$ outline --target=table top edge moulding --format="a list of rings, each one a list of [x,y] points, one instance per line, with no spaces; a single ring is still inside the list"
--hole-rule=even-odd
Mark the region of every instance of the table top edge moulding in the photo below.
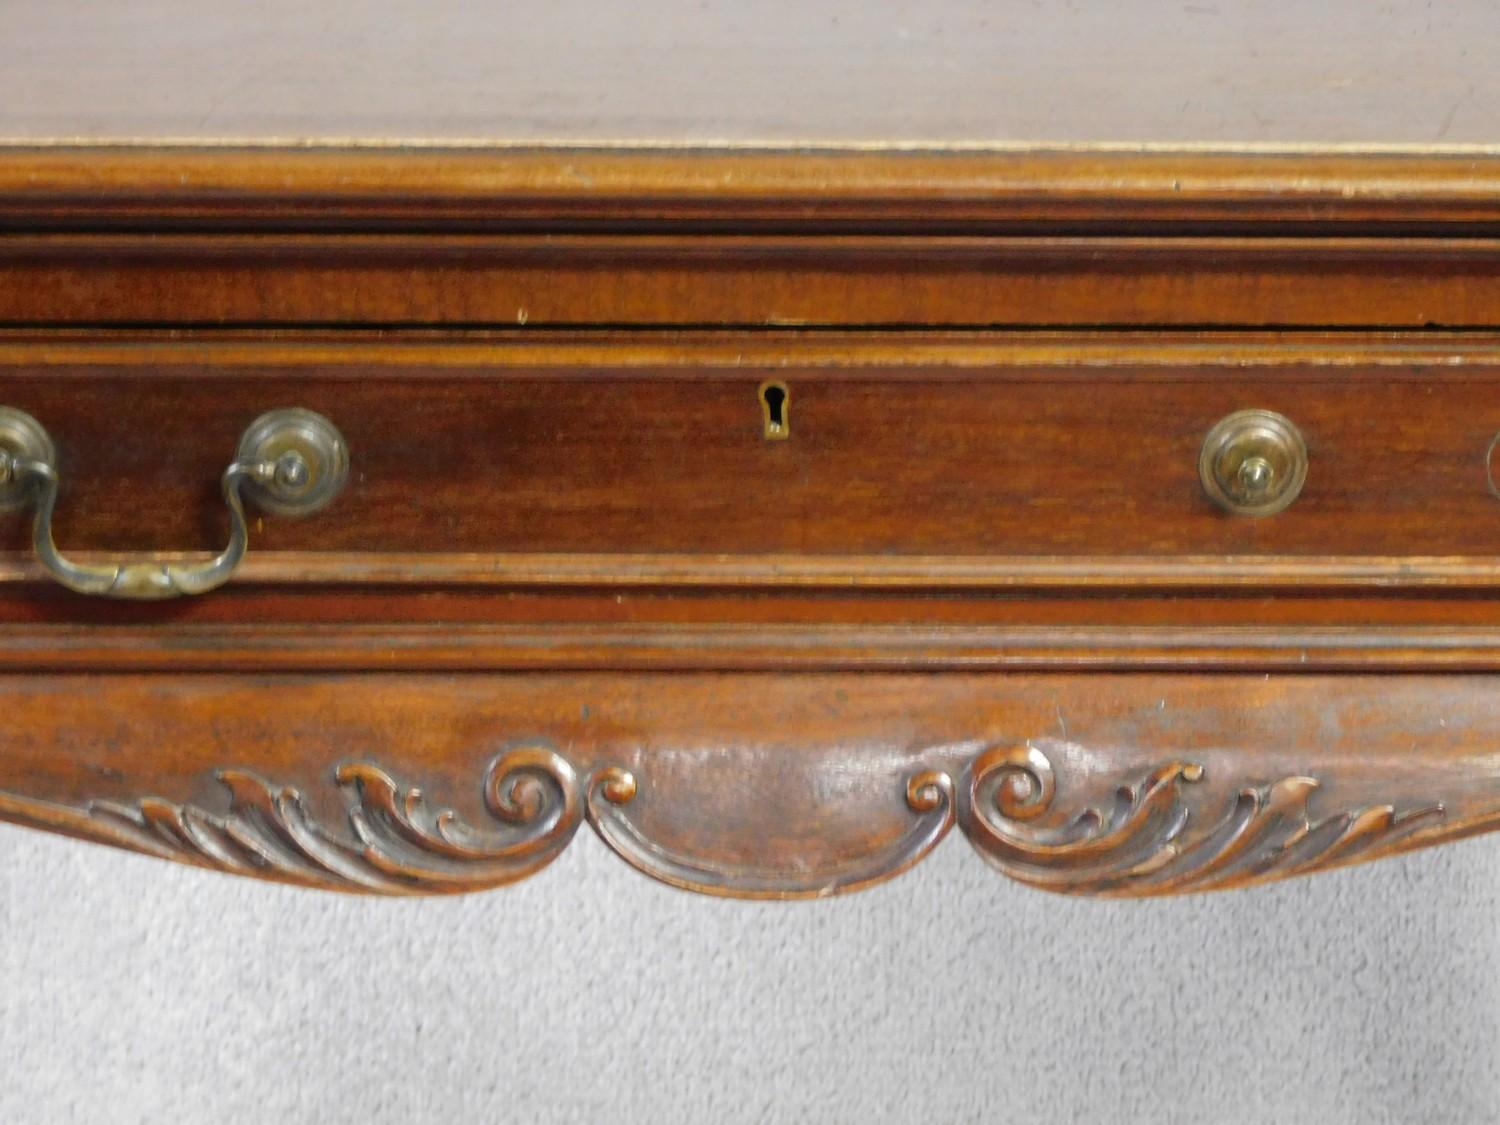
[[[1146,235],[1185,224],[1299,222],[1298,232],[1322,224],[1398,221],[1405,226],[1492,221],[1500,166],[1500,144],[1465,146],[1048,145],[1039,144],[952,146],[671,145],[286,143],[33,142],[0,141],[0,204],[9,230],[64,228],[69,219],[98,228],[130,220],[146,225],[179,221],[274,227],[302,219],[345,220],[341,229],[428,230],[459,223],[518,230],[528,221],[562,226],[591,218],[632,222],[632,229],[666,228],[714,218],[747,229],[802,221],[836,233],[860,221],[890,235],[942,222],[955,234],[1001,224],[1042,226],[1049,221],[1087,222]]]

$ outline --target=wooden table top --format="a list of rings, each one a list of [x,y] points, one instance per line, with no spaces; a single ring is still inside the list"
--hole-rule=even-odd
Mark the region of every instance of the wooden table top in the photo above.
[[[1500,143],[1500,78],[1487,47],[1500,39],[1500,8],[1487,0],[1370,5],[1357,0],[1268,0],[1245,8],[1212,0],[1144,0],[1131,6],[935,0],[926,3],[656,0],[614,5],[572,0],[526,5],[347,0],[126,0],[112,5],[53,0],[0,6],[0,140],[85,142],[396,143],[925,146],[1094,145],[1459,148]]]

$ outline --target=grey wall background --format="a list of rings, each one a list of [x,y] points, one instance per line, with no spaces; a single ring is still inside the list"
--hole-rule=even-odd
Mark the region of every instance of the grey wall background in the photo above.
[[[1060,899],[1009,885],[953,838],[916,871],[871,891],[824,903],[751,904],[692,897],[635,876],[585,831],[560,861],[529,883],[472,898],[402,901],[351,898],[242,881],[0,825],[0,1122],[474,1122],[1091,1121],[1336,1123],[1500,1122],[1500,841],[1483,839],[1319,877],[1238,893],[1137,904]]]

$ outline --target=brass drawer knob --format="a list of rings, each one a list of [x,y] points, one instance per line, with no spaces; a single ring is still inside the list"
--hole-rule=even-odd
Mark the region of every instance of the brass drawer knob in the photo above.
[[[1224,510],[1237,515],[1268,516],[1284,510],[1297,498],[1305,482],[1308,462],[1305,441],[1296,426],[1286,417],[1270,410],[1252,409],[1235,412],[1221,419],[1208,431],[1199,458],[1200,479],[1207,495]]]
[[[40,562],[58,583],[78,593],[124,599],[152,600],[204,593],[225,584],[239,564],[247,549],[248,531],[241,493],[242,487],[261,509],[283,515],[303,515],[323,507],[337,495],[347,478],[349,461],[347,448],[338,430],[323,416],[300,408],[274,410],[258,417],[242,434],[235,457],[221,476],[222,492],[230,517],[229,544],[216,556],[203,562],[148,558],[82,564],[62,556],[55,543],[51,526],[59,485],[54,444],[44,428],[30,414],[0,406],[0,509],[34,506],[33,545]]]

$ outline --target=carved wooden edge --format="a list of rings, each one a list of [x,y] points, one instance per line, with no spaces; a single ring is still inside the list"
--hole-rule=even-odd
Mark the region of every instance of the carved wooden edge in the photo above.
[[[492,822],[475,827],[370,761],[345,762],[333,774],[344,799],[345,823],[319,822],[302,793],[247,771],[220,770],[215,777],[228,796],[227,812],[147,797],[130,804],[96,800],[75,808],[0,792],[0,818],[180,862],[319,889],[397,895],[458,893],[502,886],[536,873],[558,856],[586,819],[609,848],[638,871],[682,890],[749,899],[816,898],[861,889],[905,871],[929,854],[955,823],[986,861],[1016,882],[1050,892],[1110,897],[1147,897],[1240,887],[1370,860],[1500,827],[1500,806],[1475,809],[1471,794],[1460,817],[1441,799],[1357,801],[1340,796],[1343,789],[1367,790],[1378,775],[1326,779],[1293,773],[1238,778],[1210,787],[1205,765],[1178,758],[1126,775],[1075,778],[1059,767],[1088,751],[1064,742],[1048,739],[988,748],[970,759],[956,779],[943,769],[915,769],[903,782],[910,827],[881,852],[817,869],[736,864],[688,856],[652,840],[629,815],[639,787],[634,772],[608,765],[582,775],[557,751],[543,744],[513,747],[500,754],[482,778],[483,802]]]
[[[1381,857],[1495,825],[1496,813],[1454,822],[1442,801],[1344,804],[1318,777],[1297,774],[1268,777],[1236,785],[1223,801],[1200,800],[1194,792],[1205,779],[1206,767],[1190,760],[1172,760],[1125,780],[1062,820],[1038,824],[1058,805],[1058,782],[1052,757],[1038,744],[987,750],[968,765],[960,792],[959,819],[970,840],[988,862],[1009,877],[1039,889],[1096,896],[1135,897],[1197,892],[1254,884]],[[1330,799],[1314,812],[1314,798],[1327,787]]]
[[[346,795],[347,824],[319,823],[299,789],[277,785],[249,771],[219,770],[215,777],[229,795],[227,813],[148,797],[132,804],[94,800],[79,810],[0,793],[0,817],[199,866],[324,889],[390,894],[444,894],[502,886],[536,872],[556,857],[572,838],[582,818],[578,777],[562,756],[544,747],[521,747],[502,753],[483,779],[484,804],[495,823],[475,829],[450,810],[432,808],[419,787],[401,784],[374,763],[352,762],[337,767],[334,779]]]
[[[631,822],[626,808],[638,792],[634,774],[620,767],[604,767],[583,778],[564,757],[546,746],[525,746],[501,753],[483,779],[484,804],[496,823],[475,829],[449,809],[432,808],[419,787],[402,784],[372,762],[339,765],[334,777],[346,796],[347,825],[318,823],[301,792],[246,771],[222,770],[215,775],[230,797],[227,813],[147,797],[131,805],[99,800],[77,809],[0,793],[0,818],[194,865],[322,889],[395,895],[459,893],[502,886],[540,871],[563,851],[585,816],[609,848],[641,872],[681,889],[745,898],[821,897],[867,886],[901,872],[921,859],[941,840],[953,823],[953,782],[945,772],[921,771],[906,782],[906,803],[915,815],[911,829],[887,852],[828,869],[801,872],[704,862],[653,843]]]

